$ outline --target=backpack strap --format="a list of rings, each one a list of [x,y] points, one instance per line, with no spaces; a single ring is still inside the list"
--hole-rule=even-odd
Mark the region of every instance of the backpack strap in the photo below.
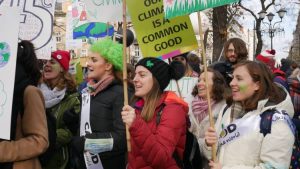
[[[166,105],[164,104],[166,103],[162,103],[158,109],[159,109],[157,113],[156,114],[156,124],[157,126],[160,122],[163,109]]]
[[[225,113],[230,106],[227,104],[226,103],[226,107],[223,109],[222,116],[223,117]]]
[[[272,118],[274,114],[277,111],[274,109],[270,109],[265,111],[261,114],[260,115],[261,119],[260,124],[260,133],[261,133],[265,136],[270,133],[271,133]]]

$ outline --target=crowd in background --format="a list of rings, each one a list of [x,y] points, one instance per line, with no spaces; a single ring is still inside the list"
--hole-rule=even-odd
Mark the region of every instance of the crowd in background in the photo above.
[[[295,139],[299,140],[294,130],[294,125],[298,131],[300,127],[299,115],[300,111],[300,67],[292,60],[282,59],[280,63],[276,62],[276,50],[266,50],[256,57],[255,61],[249,61],[245,42],[238,38],[231,38],[224,45],[224,60],[209,65],[206,80],[201,63],[201,59],[193,52],[184,53],[174,57],[167,62],[153,57],[142,58],[136,65],[127,64],[129,105],[124,105],[124,93],[122,72],[123,68],[122,58],[123,46],[109,39],[98,40],[91,47],[86,69],[88,74],[84,82],[78,85],[74,78],[69,72],[70,61],[71,57],[68,51],[58,50],[51,53],[51,59],[43,62],[40,67],[34,51],[34,47],[30,41],[20,41],[18,51],[13,101],[11,135],[11,141],[0,140],[0,169],[81,169],[100,166],[106,169],[178,169],[184,167],[185,150],[189,143],[186,136],[190,134],[196,139],[200,162],[196,168],[228,169],[245,168],[289,168]],[[183,76],[197,78],[198,82],[192,91],[193,101],[187,102],[173,92],[165,90],[171,80],[180,80]],[[274,114],[278,119],[273,120],[268,134],[261,133],[261,123],[263,114],[270,110],[277,110]],[[131,151],[127,154],[126,134],[125,125],[129,127]],[[217,161],[211,161],[212,145],[217,145]],[[209,103],[211,107],[215,127],[211,127],[209,120]],[[97,160],[96,164],[89,164],[88,158]],[[207,91],[210,95],[210,101],[207,97]],[[236,126],[233,131],[232,126]]]

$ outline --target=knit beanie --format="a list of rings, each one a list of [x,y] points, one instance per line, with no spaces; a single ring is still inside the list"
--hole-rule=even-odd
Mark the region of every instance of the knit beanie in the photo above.
[[[101,40],[100,40],[91,45],[91,49],[90,47],[91,52],[97,53],[106,60],[113,65],[116,70],[121,71],[123,68],[123,46],[120,44],[116,42],[113,42],[110,38],[106,38]]]
[[[58,50],[53,52],[52,51],[51,57],[57,61],[58,63],[59,61],[59,63],[65,71],[68,71],[69,70],[70,54],[68,51]]]
[[[274,57],[275,57],[274,53],[275,55],[275,50],[266,50],[261,53],[262,54],[257,55],[256,59],[259,61],[263,62],[264,63],[269,67],[270,67],[272,71],[276,69],[275,66],[275,62]]]
[[[151,57],[147,57],[142,59],[136,64],[136,66],[134,67],[141,66],[142,66],[149,70],[156,79],[158,81],[161,91],[165,91],[164,90],[168,85],[171,79],[178,80],[182,77],[183,77],[185,70],[184,66],[182,63],[175,61],[170,64],[170,65],[160,59]]]

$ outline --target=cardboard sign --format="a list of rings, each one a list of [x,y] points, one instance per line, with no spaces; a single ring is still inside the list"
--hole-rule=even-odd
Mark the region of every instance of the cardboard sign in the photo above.
[[[17,7],[0,7],[0,23],[5,23],[0,26],[0,74],[1,74],[0,79],[0,129],[1,127],[0,134],[0,139],[4,139],[9,140],[10,138],[11,119],[12,107],[14,84],[15,71],[17,51],[18,42],[19,22],[18,18],[20,17],[19,11]]]
[[[84,0],[85,6],[86,4],[87,16],[88,20],[92,22],[113,22],[122,21],[123,13],[122,7],[123,5],[122,0]],[[127,17],[127,21],[131,20],[130,19],[128,15]]]
[[[20,11],[20,25],[19,38],[25,40],[30,40],[34,44],[36,51],[37,57],[40,59],[50,59],[51,55],[52,42],[53,23],[54,13],[55,4],[56,0],[48,0],[46,3],[44,0],[40,1],[34,0],[4,0],[0,2],[0,6],[10,6],[19,7]]]
[[[178,16],[187,15],[194,12],[199,11],[210,8],[212,8],[220,6],[231,3],[237,2],[239,0],[164,0],[164,4],[165,16],[167,18],[172,18]],[[147,0],[150,1],[152,0]]]
[[[144,57],[160,57],[164,59],[184,53],[197,48],[198,46],[190,20],[189,16],[184,16],[169,20],[170,19],[164,19],[164,9],[162,1],[136,0],[127,0],[127,5],[133,24],[137,38],[139,44]]]

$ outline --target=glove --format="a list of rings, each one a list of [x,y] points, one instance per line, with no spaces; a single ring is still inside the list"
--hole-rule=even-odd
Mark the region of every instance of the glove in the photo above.
[[[75,112],[74,108],[71,109],[66,111],[65,111],[63,115],[63,120],[68,129],[72,132],[73,135],[76,135],[77,131],[79,128],[79,123],[80,125],[79,118],[79,114]]]
[[[83,153],[84,149],[85,141],[85,137],[83,136],[79,137],[81,136],[75,136],[77,137],[73,137],[71,144],[73,149],[74,149],[74,151],[78,153],[78,154]]]

